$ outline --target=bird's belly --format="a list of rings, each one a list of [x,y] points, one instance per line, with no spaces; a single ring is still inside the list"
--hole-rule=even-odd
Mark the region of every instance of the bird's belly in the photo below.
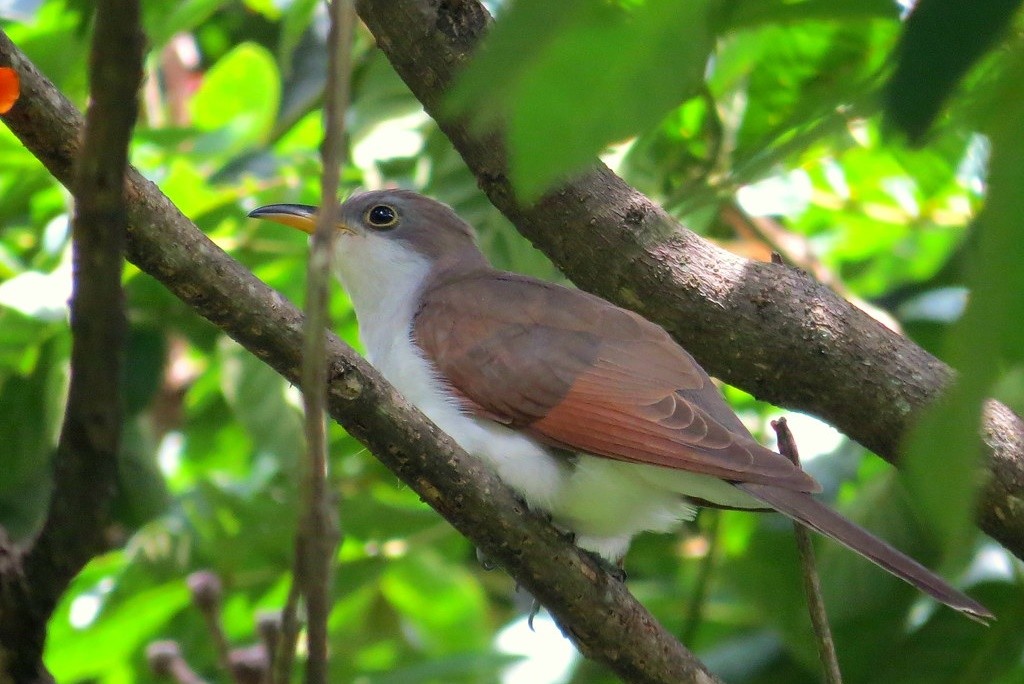
[[[406,398],[469,453],[487,463],[504,482],[518,492],[530,506],[550,511],[559,497],[568,477],[569,470],[564,460],[546,447],[527,435],[490,420],[477,418],[464,412],[454,395],[439,377],[435,368],[414,346],[408,336],[393,336],[387,345],[368,346],[371,362]]]
[[[644,531],[668,531],[684,520],[692,519],[697,510],[675,491],[653,486],[638,476],[639,465],[581,454],[557,504],[551,511],[555,522],[573,531],[580,546],[590,550],[613,562],[618,561],[625,553],[633,536]]]
[[[633,536],[644,531],[663,532],[675,528],[681,521],[693,519],[697,507],[686,500],[688,496],[725,506],[739,508],[763,508],[761,503],[729,484],[715,477],[660,467],[625,462],[586,455],[581,455],[552,513],[555,521],[577,533],[577,544],[615,562],[624,555]]]

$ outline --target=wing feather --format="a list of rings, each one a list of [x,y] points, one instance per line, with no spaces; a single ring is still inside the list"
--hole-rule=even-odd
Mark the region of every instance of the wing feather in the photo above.
[[[820,488],[812,478],[782,456],[758,444],[728,406],[705,372],[663,329],[637,315],[589,294],[517,275],[485,270],[428,283],[413,327],[419,345],[471,411],[527,431],[554,446],[604,457],[713,475],[734,482],[752,482],[801,491],[816,491]]]

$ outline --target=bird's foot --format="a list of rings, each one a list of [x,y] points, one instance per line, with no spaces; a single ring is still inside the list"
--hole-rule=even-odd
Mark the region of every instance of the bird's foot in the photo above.
[[[620,582],[625,582],[627,578],[627,574],[623,566],[623,560],[621,559],[617,562],[613,562],[594,552],[584,549],[585,553],[589,555],[599,567],[612,577]]]

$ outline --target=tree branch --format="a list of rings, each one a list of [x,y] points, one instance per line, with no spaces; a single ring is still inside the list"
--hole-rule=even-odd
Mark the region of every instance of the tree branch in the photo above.
[[[578,286],[636,311],[661,324],[701,362],[710,373],[773,404],[817,415],[893,464],[898,462],[900,441],[923,408],[935,401],[953,379],[953,370],[909,340],[893,332],[803,273],[775,264],[748,261],[719,248],[682,227],[658,206],[599,163],[528,208],[519,204],[508,181],[505,149],[500,133],[478,136],[463,121],[444,118],[441,104],[460,66],[466,63],[486,31],[491,18],[478,0],[358,0],[356,8],[398,73],[456,147],[493,203]],[[1024,420],[993,401],[987,407],[983,429],[990,478],[978,504],[978,525],[1017,556],[1024,559]]]
[[[842,684],[842,677],[830,624],[823,598],[820,577],[816,564],[810,529],[794,520],[793,524],[810,619],[813,629],[826,684]],[[770,422],[771,426],[776,433],[779,453],[786,457],[799,467],[800,463],[797,445],[784,416]]]
[[[20,559],[22,576],[15,563],[0,570],[6,577],[0,581],[7,588],[11,576],[17,576],[24,597],[0,605],[0,680],[10,676],[15,681],[49,680],[41,661],[47,620],[71,580],[92,557],[109,547],[108,532],[110,505],[116,490],[122,416],[120,392],[121,363],[125,318],[121,279],[127,219],[123,188],[129,144],[137,113],[136,97],[141,81],[143,45],[137,0],[102,0],[97,6],[90,65],[91,98],[80,155],[74,168],[71,187],[75,200],[75,216],[72,224],[74,281],[71,308],[72,349],[69,396],[55,457],[54,486],[44,527]],[[23,65],[11,60],[17,70]]]
[[[543,603],[587,656],[603,662],[628,682],[694,682],[703,684],[718,681],[633,598],[623,584],[608,576],[590,556],[569,543],[540,515],[532,512],[478,460],[469,456],[410,405],[365,362],[332,333],[325,340],[329,368],[328,411],[427,502]],[[185,218],[157,188],[131,168],[125,186],[129,210],[127,258],[293,383],[300,378],[303,317],[294,306],[229,257]],[[0,60],[7,59],[22,73],[22,95],[18,107],[4,121],[60,182],[68,184],[82,121],[72,105],[50,84],[1,31]]]
[[[306,309],[301,387],[303,392],[306,447],[301,490],[303,511],[297,532],[294,581],[298,583],[303,595],[307,614],[307,655],[305,681],[309,684],[325,684],[328,680],[328,619],[331,607],[330,590],[335,551],[340,541],[337,504],[331,495],[328,482],[328,450],[325,415],[326,407],[327,364],[322,331],[329,326],[328,306],[337,223],[340,168],[347,158],[345,142],[345,113],[348,109],[351,75],[351,57],[355,12],[351,0],[332,0],[329,4],[330,27],[327,50],[327,74],[324,97],[324,137],[321,148],[322,167],[320,212],[317,217],[308,259]],[[285,684],[291,679],[286,669],[278,681]],[[281,642],[294,649],[290,639]],[[294,602],[285,605],[294,609]]]

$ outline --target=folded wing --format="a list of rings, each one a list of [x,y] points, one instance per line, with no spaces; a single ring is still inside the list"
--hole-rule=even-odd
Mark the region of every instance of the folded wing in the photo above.
[[[734,482],[753,482],[801,491],[818,491],[817,482],[782,456],[759,445],[725,403],[720,393],[697,363],[657,325],[591,295],[520,276],[484,271],[434,283],[426,288],[413,330],[420,346],[470,410],[527,431],[555,446],[605,457],[711,475]]]

